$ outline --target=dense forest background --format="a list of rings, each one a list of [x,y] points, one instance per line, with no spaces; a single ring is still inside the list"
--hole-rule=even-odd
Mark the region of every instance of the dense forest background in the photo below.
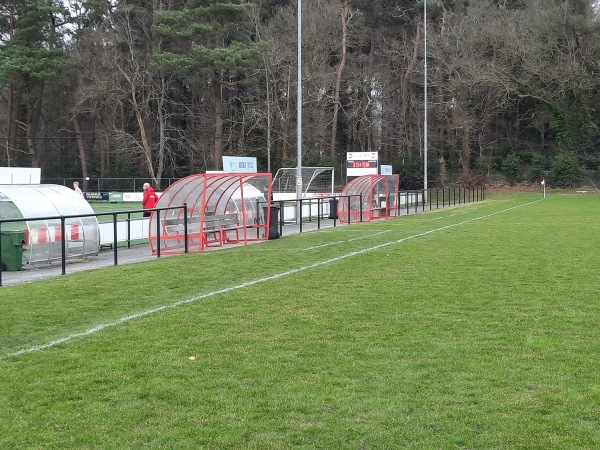
[[[146,177],[153,180],[221,169],[221,155],[256,156],[261,172],[296,166],[297,1],[291,0],[7,0],[0,5],[0,166],[42,167],[42,177]],[[543,175],[553,177],[556,186],[598,182],[600,157],[600,12],[596,0],[427,0],[428,178],[432,185],[491,182],[499,175],[510,182],[535,181]],[[302,0],[303,166],[336,166],[336,177],[343,176],[348,151],[379,151],[381,164],[392,164],[405,189],[423,187],[424,127],[424,0]]]

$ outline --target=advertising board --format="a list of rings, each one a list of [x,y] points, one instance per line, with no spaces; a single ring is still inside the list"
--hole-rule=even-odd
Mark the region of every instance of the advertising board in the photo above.
[[[253,173],[257,172],[257,159],[254,157],[243,157],[223,156],[223,171],[227,173]]]

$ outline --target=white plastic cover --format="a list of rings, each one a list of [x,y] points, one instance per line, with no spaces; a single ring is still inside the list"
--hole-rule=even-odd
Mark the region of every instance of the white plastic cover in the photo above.
[[[16,223],[3,224],[2,230],[21,230],[25,232],[24,258],[29,263],[60,259],[62,252],[62,233],[60,216],[79,216],[95,213],[86,200],[71,189],[58,185],[0,185],[0,219],[19,218],[34,219]],[[99,253],[100,237],[97,217],[75,217],[65,218],[65,245],[67,257],[90,255]]]

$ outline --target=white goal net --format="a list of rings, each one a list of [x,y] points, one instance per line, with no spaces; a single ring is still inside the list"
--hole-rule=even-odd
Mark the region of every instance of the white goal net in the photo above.
[[[301,167],[302,185],[302,194],[313,193],[333,194],[334,190],[334,167]],[[296,193],[297,168],[282,168],[277,171],[272,183],[272,191],[278,193]]]

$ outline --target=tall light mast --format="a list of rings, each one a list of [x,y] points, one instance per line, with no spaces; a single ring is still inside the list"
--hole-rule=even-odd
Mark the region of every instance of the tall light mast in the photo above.
[[[297,0],[297,156],[296,185],[297,212],[296,216],[297,222],[299,224],[302,218],[301,215],[300,199],[302,198],[302,0]]]
[[[428,108],[427,85],[428,85],[427,74],[427,0],[424,0],[424,138],[423,142],[424,148],[423,147],[424,167],[424,196],[423,201],[426,202],[427,191],[428,187],[428,179],[427,175],[428,171]]]

